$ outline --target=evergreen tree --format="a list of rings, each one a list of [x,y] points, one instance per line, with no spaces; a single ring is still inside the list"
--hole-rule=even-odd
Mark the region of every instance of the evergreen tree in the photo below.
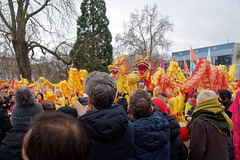
[[[74,67],[79,68],[85,69],[89,71],[93,71],[96,70],[108,72],[107,65],[111,64],[112,54],[112,44],[111,46],[112,37],[110,32],[108,28],[109,21],[106,16],[106,6],[104,0],[83,0],[81,7],[81,15],[77,21],[78,28],[77,29],[77,39],[73,48],[70,53],[70,57],[77,53],[73,61]]]

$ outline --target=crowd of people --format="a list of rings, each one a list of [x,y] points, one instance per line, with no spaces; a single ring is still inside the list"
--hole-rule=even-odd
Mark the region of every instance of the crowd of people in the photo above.
[[[232,102],[232,93],[228,90],[215,91],[209,90],[204,90],[198,91],[194,88],[191,96],[186,96],[184,112],[177,114],[185,118],[190,139],[190,147],[185,145],[180,136],[180,126],[175,115],[171,114],[171,103],[172,93],[168,91],[155,93],[153,91],[140,88],[135,90],[130,96],[129,102],[124,96],[120,97],[116,103],[117,88],[115,80],[109,74],[102,72],[94,71],[87,76],[84,83],[84,89],[86,93],[89,105],[85,106],[79,102],[75,92],[71,91],[71,97],[68,101],[63,97],[61,91],[57,91],[57,98],[55,102],[44,100],[44,96],[41,92],[36,95],[28,88],[21,88],[16,91],[10,90],[6,93],[5,89],[1,89],[0,102],[0,160],[16,160],[20,159],[29,160],[51,160],[56,159],[67,160],[69,159],[94,160],[185,160],[189,159],[194,160],[210,159],[223,160],[234,159],[233,138],[232,130],[233,124],[231,120],[232,112],[228,110]]]

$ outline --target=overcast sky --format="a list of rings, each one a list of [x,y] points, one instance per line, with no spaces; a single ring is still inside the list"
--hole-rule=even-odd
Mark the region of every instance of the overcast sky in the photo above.
[[[109,28],[112,34],[113,39],[115,38],[116,34],[123,31],[122,25],[124,21],[129,21],[130,13],[137,9],[141,10],[145,4],[153,5],[155,3],[157,4],[160,11],[163,15],[167,15],[170,17],[170,21],[174,23],[173,32],[168,35],[173,42],[170,53],[172,52],[184,50],[188,50],[191,45],[193,49],[197,48],[226,43],[227,41],[232,42],[240,42],[240,0],[172,0],[109,0],[105,0],[107,8],[107,16],[110,21]]]

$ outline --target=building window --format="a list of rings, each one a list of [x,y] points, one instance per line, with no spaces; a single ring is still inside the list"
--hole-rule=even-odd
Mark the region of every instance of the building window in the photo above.
[[[198,50],[194,50],[194,53],[198,53]]]
[[[215,61],[215,65],[220,65],[221,64],[227,66],[225,67],[229,67],[232,63],[232,55],[223,55],[225,56],[220,56],[216,57]]]
[[[181,53],[180,51],[179,56],[182,56],[182,52]]]
[[[218,48],[216,47],[212,47],[212,50],[216,50]]]

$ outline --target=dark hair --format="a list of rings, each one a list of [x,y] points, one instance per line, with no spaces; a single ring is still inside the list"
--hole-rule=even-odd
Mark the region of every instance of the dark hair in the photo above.
[[[55,104],[53,102],[46,100],[42,103],[43,110],[45,111],[50,110],[51,111],[55,111],[56,109]]]
[[[32,91],[28,88],[20,88],[22,89],[18,89],[15,94],[15,98],[16,104],[20,105],[21,106],[28,106],[32,104],[36,101],[35,98],[35,97]]]
[[[153,96],[153,91],[151,90],[147,90],[147,92],[151,94],[151,99]]]
[[[38,93],[37,95],[40,95],[44,101],[44,97],[42,93]]]
[[[128,108],[128,103],[126,98],[124,97],[120,98],[119,98],[117,102],[119,104],[123,107],[126,112],[127,112]]]
[[[227,97],[229,101],[230,99],[231,101],[231,96],[232,98],[231,92],[225,89],[223,89],[219,92],[219,96],[220,96],[222,100],[226,100]]]
[[[87,130],[84,125],[80,121],[76,119],[71,116],[58,112],[50,113],[52,112],[43,112],[33,118],[30,128],[29,132],[31,132],[26,135],[31,134],[26,138],[24,140],[23,147],[25,151],[27,157],[31,160],[47,160],[60,159],[65,160],[69,159],[74,160],[87,160],[91,159],[91,141],[90,136]]]
[[[192,98],[193,96],[196,100],[197,98],[197,94],[193,94]]]
[[[78,117],[77,111],[76,108],[65,106],[64,107],[60,107],[57,111],[57,112],[61,112],[65,114],[68,114],[76,118]]]
[[[161,95],[166,98],[167,98],[167,95],[165,93],[161,93],[158,95]]]
[[[147,92],[145,90],[141,89],[138,89],[134,91],[130,98],[129,104],[130,110],[134,118],[138,119],[141,118],[148,117],[150,113],[151,105],[151,98]]]

